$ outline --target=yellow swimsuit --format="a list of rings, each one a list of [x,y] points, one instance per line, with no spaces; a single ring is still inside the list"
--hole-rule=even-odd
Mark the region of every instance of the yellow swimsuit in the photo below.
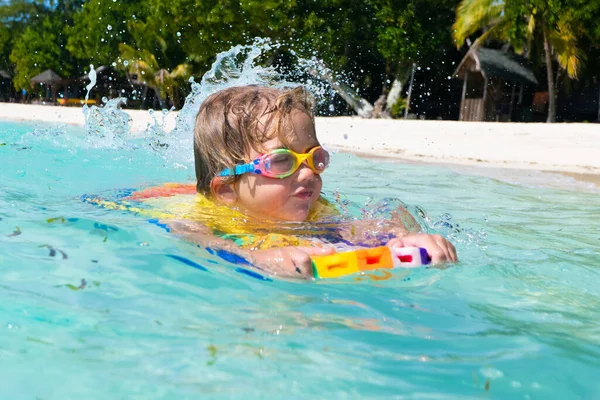
[[[134,192],[119,201],[111,201],[96,197],[86,197],[84,201],[111,209],[126,210],[152,218],[162,220],[181,220],[198,222],[207,227],[217,236],[226,239],[231,240],[239,246],[244,248],[261,249],[290,246],[313,246],[319,244],[335,235],[335,224],[317,223],[338,214],[337,209],[325,199],[320,197],[308,216],[306,222],[300,223],[279,223],[274,226],[273,221],[250,219],[243,213],[228,206],[218,204],[200,194],[196,193],[194,185],[174,184],[167,183],[163,185]]]

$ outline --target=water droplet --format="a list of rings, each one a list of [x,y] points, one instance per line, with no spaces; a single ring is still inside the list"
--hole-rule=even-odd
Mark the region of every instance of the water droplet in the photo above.
[[[480,373],[485,377],[489,379],[496,379],[501,378],[504,376],[503,372],[495,368],[491,367],[486,367],[481,369],[480,368]]]

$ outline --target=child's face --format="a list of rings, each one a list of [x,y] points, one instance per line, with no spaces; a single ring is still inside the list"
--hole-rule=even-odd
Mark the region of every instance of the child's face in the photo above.
[[[247,212],[258,216],[290,221],[303,221],[307,218],[312,207],[318,199],[322,186],[322,180],[320,175],[314,173],[304,162],[293,174],[283,179],[271,178],[254,174],[244,174],[235,185],[235,190],[237,194],[237,205],[243,208]],[[306,153],[313,148],[320,145],[317,139],[313,122],[309,115],[300,111],[292,111],[291,118],[294,129],[294,134],[289,149],[297,153]],[[262,144],[268,150],[282,148],[283,144],[277,137]],[[249,159],[254,159],[261,154],[253,150],[249,154]]]

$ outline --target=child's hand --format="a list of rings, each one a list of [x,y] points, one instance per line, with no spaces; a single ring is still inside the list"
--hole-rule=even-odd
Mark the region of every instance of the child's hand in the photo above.
[[[334,248],[306,247],[282,247],[263,250],[257,250],[252,252],[252,262],[260,267],[280,276],[302,278],[308,278],[313,277],[311,255],[327,255],[335,253]]]
[[[420,234],[413,234],[399,238],[395,238],[388,241],[386,245],[389,247],[420,247],[426,249],[430,257],[433,264],[444,262],[454,262],[458,261],[455,247],[446,239],[440,235]]]

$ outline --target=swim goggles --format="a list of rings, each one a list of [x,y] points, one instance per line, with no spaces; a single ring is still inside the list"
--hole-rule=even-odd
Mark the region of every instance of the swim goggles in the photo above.
[[[306,162],[309,168],[316,174],[321,174],[329,166],[329,154],[323,147],[318,146],[311,149],[308,153],[300,154],[288,149],[281,148],[272,150],[267,153],[261,155],[249,163],[237,166],[223,170],[218,176],[230,176],[241,175],[245,173],[250,173],[262,175],[271,178],[278,178],[283,179],[295,173],[302,163]]]

